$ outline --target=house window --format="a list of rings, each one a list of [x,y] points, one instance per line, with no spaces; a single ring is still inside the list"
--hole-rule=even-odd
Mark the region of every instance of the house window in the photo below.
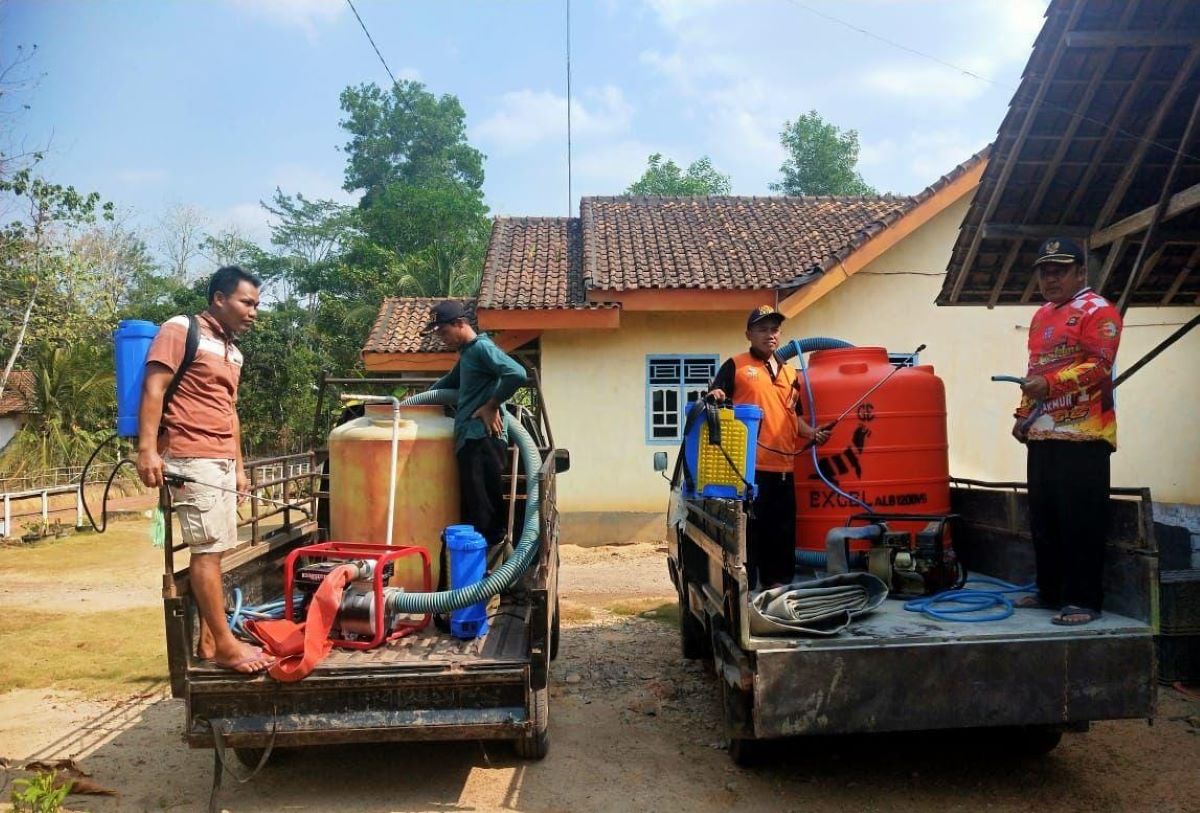
[[[913,367],[919,364],[918,354],[904,353],[888,353],[889,362],[896,367]]]
[[[681,439],[687,408],[698,399],[716,374],[718,356],[677,355],[673,356],[647,356],[646,378],[647,388],[647,443],[666,443],[677,442]]]

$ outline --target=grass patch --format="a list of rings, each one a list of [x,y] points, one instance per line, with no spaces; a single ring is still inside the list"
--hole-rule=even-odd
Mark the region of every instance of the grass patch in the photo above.
[[[560,621],[567,623],[580,623],[592,620],[594,616],[593,610],[585,605],[560,600],[559,609]]]
[[[32,612],[11,608],[0,614],[0,637],[4,642],[0,666],[0,693],[16,688],[37,689],[51,688],[76,690],[94,696],[122,694],[151,682],[161,682],[167,678],[166,648],[161,608],[154,607],[79,614]]]
[[[59,539],[50,538],[26,545],[0,548],[0,576],[12,574],[53,573],[70,580],[82,572],[110,572],[130,567],[145,567],[147,563],[161,563],[164,554],[152,547],[148,532],[150,521],[143,519],[111,523],[104,534],[81,532]]]
[[[661,598],[644,598],[640,599],[626,599],[608,605],[607,609],[617,615],[630,617],[635,616],[674,626],[679,624],[679,609],[677,601],[673,599],[665,600]]]

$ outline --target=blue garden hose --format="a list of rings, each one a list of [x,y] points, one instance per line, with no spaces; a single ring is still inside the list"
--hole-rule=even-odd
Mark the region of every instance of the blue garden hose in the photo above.
[[[963,587],[944,591],[934,595],[911,600],[904,604],[904,609],[913,612],[919,612],[938,620],[956,622],[986,622],[1004,620],[1014,614],[1014,604],[1007,594],[1016,593],[1031,593],[1036,591],[1036,584],[1017,585],[992,577],[981,575],[969,576]],[[965,585],[974,583],[991,584],[1000,589],[965,589]],[[995,607],[994,613],[981,614]],[[938,608],[938,604],[951,605]]]
[[[800,340],[793,340],[776,352],[776,357],[783,363],[795,356],[799,362],[812,417],[815,425],[817,412],[812,389],[803,355],[805,352],[853,347],[854,345],[839,339],[818,337]],[[814,468],[821,480],[831,489],[843,497],[859,505],[869,514],[873,510],[868,504],[840,489],[824,475],[819,465],[817,445],[813,444],[810,448]]]
[[[235,587],[233,591],[234,606],[232,610],[227,610],[229,628],[234,634],[249,640],[255,640],[244,627],[244,621],[252,619],[257,620],[280,619],[285,617],[285,603],[282,598],[258,605],[247,605],[243,603],[243,596],[240,588]],[[295,593],[294,598],[295,604],[303,601],[303,594]]]

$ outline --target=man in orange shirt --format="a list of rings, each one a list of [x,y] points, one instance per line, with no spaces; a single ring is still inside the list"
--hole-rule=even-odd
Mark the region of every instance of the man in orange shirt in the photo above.
[[[198,315],[199,342],[195,355],[164,411],[164,395],[184,358],[189,319],[179,315],[165,322],[149,349],[139,417],[138,474],[145,485],[154,489],[164,485],[164,466],[196,480],[172,487],[173,505],[190,552],[189,574],[191,587],[201,618],[201,633],[198,655],[230,670],[250,674],[268,668],[273,661],[260,650],[234,637],[226,620],[220,562],[222,554],[237,544],[237,499],[230,491],[246,492],[249,483],[243,465],[236,402],[243,356],[232,340],[253,325],[259,303],[260,279],[234,265],[219,269],[209,282],[207,310]]]
[[[814,429],[800,417],[799,386],[794,369],[778,360],[774,355],[780,344],[781,325],[785,317],[770,306],[763,305],[750,312],[747,321],[746,336],[750,343],[749,351],[726,360],[712,382],[707,396],[715,400],[730,400],[736,405],[753,404],[764,412],[759,428],[754,477],[757,493],[747,525],[747,576],[750,584],[764,589],[792,582],[795,570],[795,528],[796,516],[794,458],[800,448],[800,439],[813,440],[819,445],[828,441],[829,433],[826,429]]]

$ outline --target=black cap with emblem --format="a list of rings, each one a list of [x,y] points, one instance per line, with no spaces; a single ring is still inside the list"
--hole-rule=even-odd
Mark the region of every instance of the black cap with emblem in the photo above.
[[[1068,238],[1055,237],[1047,240],[1040,246],[1035,266],[1045,263],[1062,264],[1076,263],[1081,265],[1085,265],[1085,256],[1083,250],[1078,243]]]

